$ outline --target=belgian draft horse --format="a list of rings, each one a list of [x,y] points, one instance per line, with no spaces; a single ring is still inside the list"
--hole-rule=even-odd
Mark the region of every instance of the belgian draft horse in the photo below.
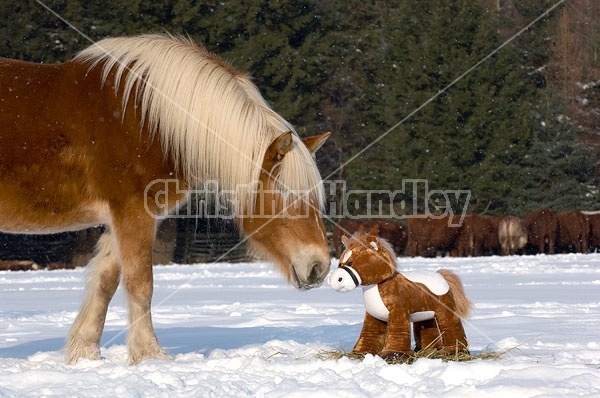
[[[225,201],[234,207],[234,217],[241,233],[249,238],[250,248],[277,264],[287,281],[303,290],[318,286],[330,270],[326,234],[321,217],[324,195],[321,180],[313,155],[329,134],[301,140],[290,125],[268,106],[249,78],[204,49],[183,38],[158,35],[103,39],[64,64],[44,65],[0,58],[0,230],[15,233],[50,233],[80,229],[101,224],[107,227],[97,246],[97,254],[90,263],[85,298],[66,342],[66,358],[71,364],[81,358],[100,358],[99,344],[109,303],[120,281],[124,284],[129,312],[128,351],[131,364],[149,358],[169,358],[159,344],[151,320],[151,299],[153,291],[152,252],[157,220],[186,200],[190,189],[205,181],[217,181]],[[166,202],[156,203],[159,196]]]

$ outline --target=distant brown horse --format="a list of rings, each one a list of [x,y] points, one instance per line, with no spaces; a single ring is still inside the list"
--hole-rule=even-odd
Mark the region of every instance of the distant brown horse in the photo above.
[[[479,256],[483,254],[497,254],[500,244],[498,238],[498,218],[493,216],[485,215],[470,214],[465,216],[458,236],[455,243],[456,247],[451,253],[458,256]]]
[[[591,212],[585,212],[584,214],[589,224],[590,229],[589,244],[589,249],[594,252],[600,250],[600,212],[596,211]]]
[[[462,226],[459,215],[454,215],[450,214],[441,218],[423,217],[411,217],[408,221],[408,237],[407,250],[413,256],[436,256],[438,251],[445,255],[455,248],[456,241],[461,232]]]
[[[524,222],[527,230],[528,238],[528,250],[532,253],[545,253],[554,254],[556,249],[556,243],[558,236],[558,221],[554,212],[548,209],[543,209],[531,212],[525,217]]]
[[[86,295],[66,344],[67,361],[74,362],[81,358],[100,358],[99,344],[109,303],[121,279],[124,285],[129,309],[128,351],[131,364],[147,358],[166,358],[153,329],[150,312],[153,289],[152,252],[157,220],[185,201],[191,188],[204,181],[219,182],[219,201],[231,204],[239,230],[248,237],[251,248],[275,262],[287,280],[301,290],[319,286],[329,270],[326,233],[320,216],[324,196],[320,176],[312,154],[323,142],[327,135],[301,140],[290,125],[267,105],[250,79],[202,48],[186,40],[168,36],[148,35],[101,40],[64,64],[42,65],[0,58],[0,230],[17,233],[46,233],[81,229],[100,224],[107,225],[90,268]]]
[[[435,348],[445,352],[468,351],[468,345],[461,319],[470,313],[471,303],[466,296],[460,278],[449,270],[442,270],[435,272],[420,271],[410,272],[401,272],[397,270],[396,257],[388,243],[372,233],[358,232],[349,238],[344,235],[343,240],[346,249],[340,258],[339,267],[328,276],[328,283],[336,291],[347,292],[363,285],[366,312],[360,336],[354,347],[353,352],[377,354],[386,359],[394,359],[409,356],[411,352],[410,325],[413,324],[416,351],[426,348]]]
[[[556,212],[556,216],[558,221],[558,229],[557,250],[564,252],[572,252],[587,253],[589,250],[588,244],[590,236],[590,225],[589,220],[584,214],[579,211],[564,211],[560,212]]]
[[[527,230],[521,219],[515,216],[510,215],[502,217],[499,223],[498,230],[498,237],[501,247],[501,255],[511,255],[515,254],[525,246],[528,240],[527,234]]]

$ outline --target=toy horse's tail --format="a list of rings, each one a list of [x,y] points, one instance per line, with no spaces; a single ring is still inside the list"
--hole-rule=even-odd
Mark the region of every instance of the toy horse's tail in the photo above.
[[[459,277],[454,273],[448,270],[439,270],[438,272],[445,278],[449,285],[455,302],[455,309],[457,314],[462,318],[466,318],[469,314],[471,310],[472,305],[471,301],[467,298],[461,281]]]

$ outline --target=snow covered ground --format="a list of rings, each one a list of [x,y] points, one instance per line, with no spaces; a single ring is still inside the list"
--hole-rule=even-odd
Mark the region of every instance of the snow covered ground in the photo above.
[[[324,360],[317,357],[324,350],[351,349],[359,333],[364,312],[360,290],[339,294],[326,286],[302,293],[285,284],[273,267],[265,263],[176,265],[155,267],[154,325],[161,342],[175,358],[171,361],[148,361],[136,366],[127,366],[125,341],[126,309],[119,291],[110,307],[102,343],[103,361],[81,361],[72,366],[64,365],[61,348],[82,299],[85,272],[80,270],[0,272],[0,397],[110,397],[335,397],[551,397],[600,396],[600,254],[519,257],[495,257],[460,259],[400,259],[403,269],[452,269],[462,277],[467,293],[476,306],[473,316],[465,323],[472,352],[508,351],[497,360],[487,359],[461,363],[419,358],[414,364],[390,365],[371,355],[360,361],[348,359]]]

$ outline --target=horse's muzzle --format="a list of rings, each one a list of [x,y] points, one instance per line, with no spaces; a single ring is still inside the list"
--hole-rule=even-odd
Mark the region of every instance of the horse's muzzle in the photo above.
[[[326,260],[328,261],[318,260],[311,261],[305,272],[299,273],[296,266],[292,266],[292,282],[299,290],[309,290],[321,286],[329,270],[329,259]]]

